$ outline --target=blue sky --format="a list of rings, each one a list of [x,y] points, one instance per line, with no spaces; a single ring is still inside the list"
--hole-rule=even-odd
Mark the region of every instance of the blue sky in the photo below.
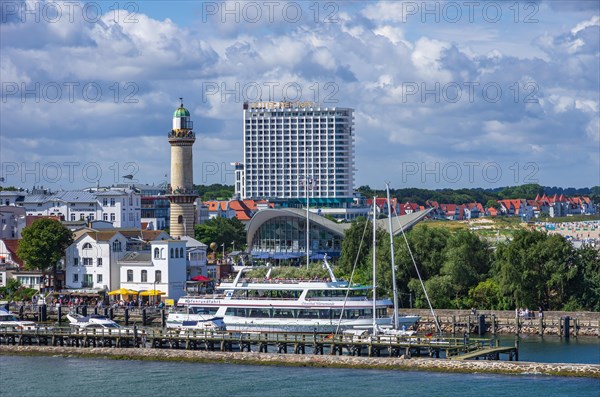
[[[295,99],[355,109],[356,157],[355,186],[382,187],[387,180],[395,187],[455,188],[494,187],[534,182],[552,186],[581,187],[600,184],[600,14],[598,1],[361,2],[235,1],[70,2],[0,1],[0,79],[3,87],[0,108],[0,172],[5,184],[26,187],[41,185],[56,189],[122,182],[122,175],[132,174],[138,182],[159,183],[168,178],[170,149],[166,138],[180,95],[192,113],[197,139],[194,149],[194,183],[234,183],[230,162],[242,160],[242,104],[245,99]]]

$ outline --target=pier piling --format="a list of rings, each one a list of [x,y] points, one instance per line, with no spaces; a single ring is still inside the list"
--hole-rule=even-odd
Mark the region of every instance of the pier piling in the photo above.
[[[480,337],[484,335],[486,331],[486,326],[485,315],[481,314],[479,317],[478,334]]]
[[[570,318],[569,316],[565,316],[563,320],[563,331],[562,336],[566,338],[569,338],[570,334]]]

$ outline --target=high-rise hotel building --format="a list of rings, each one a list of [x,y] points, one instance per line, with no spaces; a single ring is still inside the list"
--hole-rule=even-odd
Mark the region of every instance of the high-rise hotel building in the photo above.
[[[323,107],[311,102],[258,102],[243,104],[244,142],[244,164],[236,163],[236,192],[241,198],[268,199],[291,205],[305,203],[307,187],[311,205],[330,207],[344,207],[352,203],[354,176],[354,131],[353,108]]]

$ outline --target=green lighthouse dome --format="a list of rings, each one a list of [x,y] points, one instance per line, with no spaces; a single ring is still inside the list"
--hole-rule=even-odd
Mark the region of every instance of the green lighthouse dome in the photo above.
[[[175,110],[173,117],[175,118],[184,117],[190,117],[190,113],[187,109],[182,106]]]
[[[182,100],[184,99],[180,97],[180,107],[175,110],[173,117],[175,118],[186,117],[190,117],[190,112],[185,108],[184,108]]]

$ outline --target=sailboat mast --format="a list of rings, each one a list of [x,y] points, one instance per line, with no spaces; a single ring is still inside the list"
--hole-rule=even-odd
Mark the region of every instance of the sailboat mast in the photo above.
[[[373,334],[377,333],[376,309],[376,200],[377,196],[374,196],[373,203],[373,259],[372,257],[373,263],[373,292],[372,303],[373,309],[372,307],[373,313]]]
[[[392,277],[393,290],[394,322],[394,329],[399,329],[398,306],[398,297],[397,284],[395,270],[395,266],[394,245],[392,227],[392,217],[390,197],[389,183],[386,182],[388,213],[389,232],[390,240],[391,257]]]

